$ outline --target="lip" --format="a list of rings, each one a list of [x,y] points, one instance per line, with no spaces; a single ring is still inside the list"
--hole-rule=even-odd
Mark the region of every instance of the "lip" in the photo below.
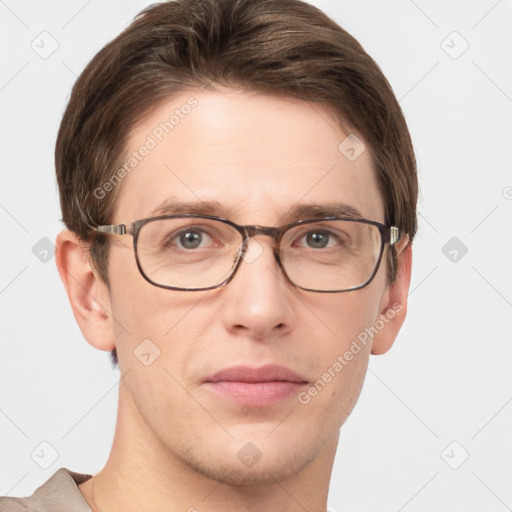
[[[296,395],[304,387],[308,384],[307,380],[284,366],[271,364],[256,368],[245,366],[236,366],[224,369],[209,376],[204,381],[204,385],[213,392],[239,405],[251,407],[264,407],[272,405]]]

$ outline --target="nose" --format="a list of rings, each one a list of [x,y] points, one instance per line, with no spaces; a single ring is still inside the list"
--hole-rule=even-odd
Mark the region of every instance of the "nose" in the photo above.
[[[243,335],[258,339],[264,339],[279,336],[289,332],[294,327],[296,320],[292,304],[293,292],[292,288],[283,275],[274,255],[272,242],[259,237],[250,239],[247,243],[246,251],[243,257],[237,272],[229,284],[223,288],[223,305],[222,310],[223,322],[227,330],[233,334]]]

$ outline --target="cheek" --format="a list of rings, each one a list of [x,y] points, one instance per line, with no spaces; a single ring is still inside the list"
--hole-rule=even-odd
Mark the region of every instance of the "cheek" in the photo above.
[[[111,300],[117,351],[120,369],[125,376],[124,382],[130,401],[134,405],[133,416],[143,418],[145,423],[155,432],[165,432],[170,438],[183,436],[182,423],[187,421],[190,410],[190,397],[184,390],[183,368],[189,365],[194,340],[201,336],[200,330],[193,321],[195,313],[194,303],[198,300],[197,295],[194,301],[175,292],[158,288],[136,278],[125,277],[123,283],[116,289],[116,283],[112,283],[116,292],[112,293]],[[179,411],[180,421],[171,421],[176,415]]]
[[[189,297],[175,296],[181,292],[174,292],[143,284],[141,287],[132,286],[130,293],[122,293],[112,294],[111,300],[117,350],[122,370],[127,370],[140,360],[143,354],[150,353],[145,358],[158,360],[161,364],[164,360],[171,369],[176,363],[185,359],[194,340],[201,338],[202,331],[200,323],[194,321],[201,308],[196,306],[199,298],[193,300]]]
[[[111,305],[118,352],[120,356],[122,352],[132,351],[145,339],[153,340],[156,345],[160,346],[162,342],[193,306],[199,297],[193,297],[188,294],[164,289],[155,286],[146,281],[139,272],[133,252],[125,248],[115,248],[111,252],[109,263],[109,273],[111,284]]]
[[[330,358],[345,350],[365,329],[373,324],[378,316],[379,305],[383,287],[377,280],[366,287],[362,289],[339,294],[320,294],[314,297],[309,297],[309,307],[316,318],[311,317],[309,321],[313,328],[313,332],[323,330],[328,336],[328,340],[322,343],[322,352]]]
[[[314,379],[308,388],[298,395],[298,401],[305,410],[308,420],[317,426],[320,432],[332,432],[340,428],[351,412],[360,394],[366,373],[371,349],[371,342],[365,343],[359,342],[356,336],[340,339],[334,346],[324,347],[320,363]]]
[[[317,339],[314,344],[315,349],[312,361],[315,378],[314,382],[298,400],[303,404],[311,404],[319,409],[333,412],[334,416],[346,418],[356,401],[364,381],[372,345],[371,331],[369,329],[374,323],[378,313],[380,294],[375,292],[382,289],[377,281],[363,289],[334,296],[320,296],[318,302],[310,307],[318,313],[317,326],[329,335]]]

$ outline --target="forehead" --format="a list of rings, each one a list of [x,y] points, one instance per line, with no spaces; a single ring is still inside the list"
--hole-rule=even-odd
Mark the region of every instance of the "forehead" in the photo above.
[[[300,205],[345,204],[359,211],[364,218],[384,221],[384,203],[378,188],[370,152],[357,134],[346,133],[324,108],[315,104],[285,97],[258,94],[234,89],[182,91],[153,108],[130,134],[123,166],[125,171],[114,215],[114,222],[125,223],[153,215],[162,203],[215,203],[220,206],[213,214],[225,216],[242,223],[274,224],[284,217],[287,211]]]

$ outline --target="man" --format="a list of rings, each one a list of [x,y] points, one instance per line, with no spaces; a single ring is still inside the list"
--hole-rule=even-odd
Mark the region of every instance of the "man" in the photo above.
[[[416,230],[417,177],[411,141],[400,108],[379,68],[351,36],[314,7],[296,0],[179,0],[150,7],[93,59],[77,81],[61,124],[56,149],[56,165],[65,229],[58,237],[56,261],[76,318],[86,340],[97,349],[110,352],[121,373],[117,427],[110,457],[98,475],[80,475],[62,468],[29,499],[2,498],[0,510],[133,511],[304,510],[325,512],[331,471],[340,429],[359,397],[370,354],[384,354],[392,345],[405,318],[411,269],[411,243]]]

